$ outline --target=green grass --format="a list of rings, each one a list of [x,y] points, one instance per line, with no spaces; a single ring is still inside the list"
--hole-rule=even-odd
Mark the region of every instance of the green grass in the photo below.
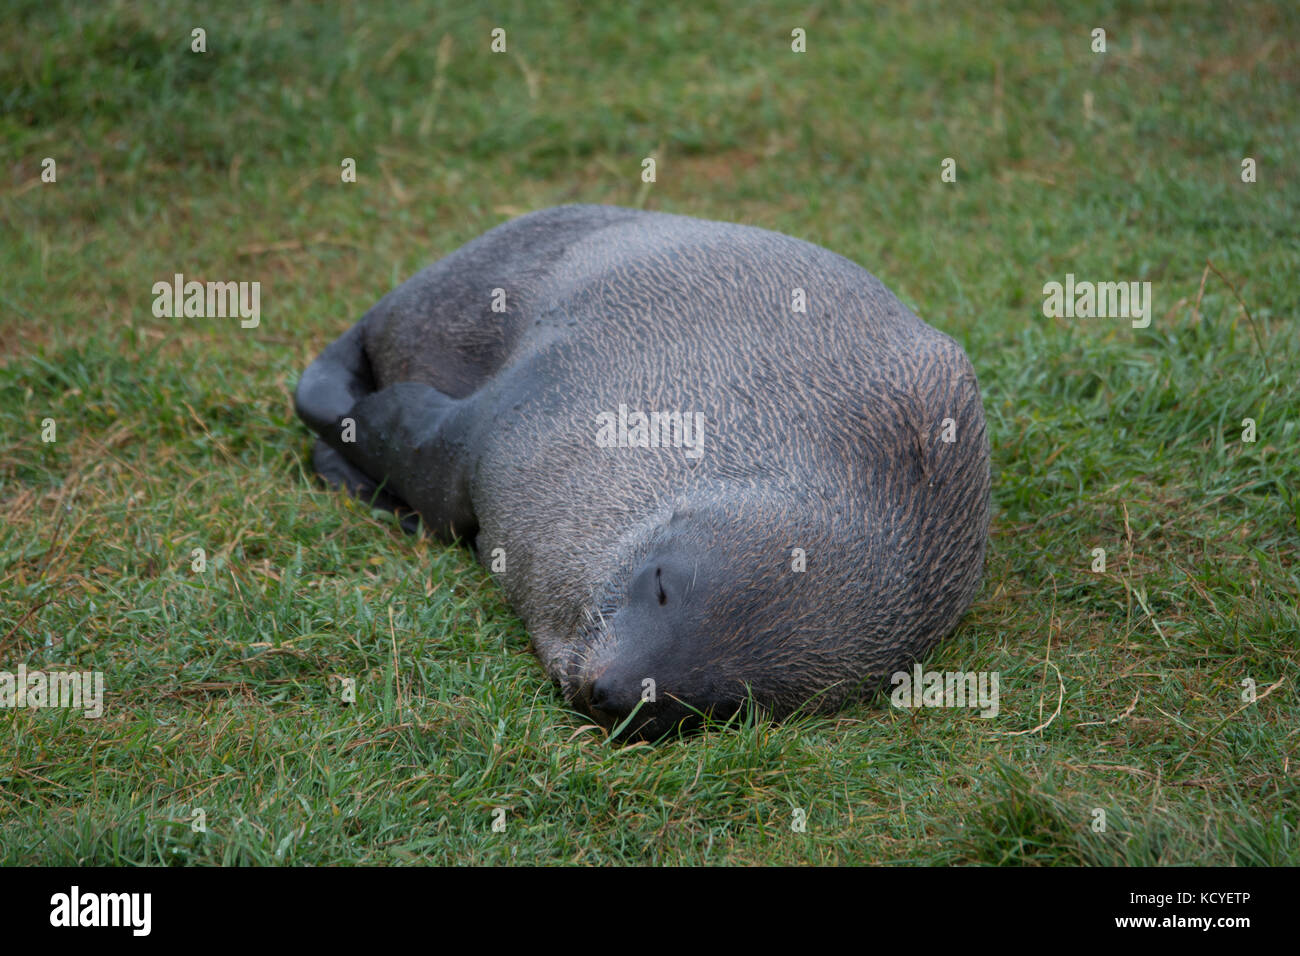
[[[1300,16],[1290,4],[1085,4],[1067,16],[1018,3],[998,14],[930,4],[779,5],[503,3],[482,14],[458,4],[223,4],[193,21],[177,4],[10,2],[0,56],[0,668],[102,670],[109,694],[101,720],[57,710],[0,710],[0,863],[665,863],[1300,864],[1300,497],[1300,353],[1298,349]],[[981,378],[993,449],[995,514],[985,587],[957,633],[926,661],[930,669],[1000,671],[1001,713],[989,721],[959,710],[900,711],[881,699],[833,717],[731,727],[657,746],[617,747],[561,703],[496,587],[465,551],[403,536],[390,521],[314,485],[289,394],[305,364],[393,284],[512,214],[570,201],[619,203],[763,225],[820,243],[865,265],[926,319],[964,343]],[[1070,272],[1094,280],[1151,280],[1156,314],[1145,331],[1119,319],[1045,319],[1040,288]],[[262,326],[244,331],[234,319],[155,319],[150,286],[172,276],[262,282]],[[639,160],[658,156],[658,183],[642,189]],[[207,29],[209,54],[187,52],[191,27]],[[486,52],[492,27],[507,28],[508,54]],[[789,52],[791,27],[808,29],[808,54]],[[39,183],[42,157],[57,158],[58,183]],[[341,705],[339,676],[356,680],[357,703]],[[1106,55],[1089,52],[1092,27],[1108,29]],[[339,163],[357,159],[359,183],[340,184]],[[1241,157],[1257,159],[1258,182],[1240,182]],[[939,181],[945,156],[958,160],[957,184]],[[42,419],[57,420],[57,442],[41,442]],[[1241,442],[1245,417],[1258,422],[1259,441]],[[1090,571],[1094,547],[1107,550],[1105,573]],[[206,549],[207,571],[190,570],[194,547]]]

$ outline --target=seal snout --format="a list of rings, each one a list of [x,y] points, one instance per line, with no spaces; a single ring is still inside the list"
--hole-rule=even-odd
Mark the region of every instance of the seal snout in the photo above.
[[[618,731],[619,739],[636,739],[657,740],[675,732],[690,730],[700,722],[700,713],[713,709],[707,706],[702,710],[688,705],[671,695],[659,696],[647,690],[644,680],[620,668],[609,668],[586,687],[585,700],[588,710],[597,721],[610,732]]]
[[[682,649],[690,644],[682,611],[691,584],[688,570],[670,548],[651,554],[627,576],[618,610],[602,618],[602,627],[581,678],[578,699],[606,728],[618,727],[635,709],[638,723],[662,716],[658,696],[680,671]]]
[[[655,739],[699,724],[702,714],[734,711],[731,700],[720,692],[719,663],[707,614],[707,595],[715,591],[713,577],[697,549],[679,540],[655,547],[627,574],[617,609],[601,616],[602,624],[591,644],[576,681],[576,692],[571,699],[605,727],[625,738]]]
[[[613,663],[581,683],[576,702],[608,730],[618,728],[635,710],[638,726],[644,726],[662,716],[652,681],[648,693],[645,679],[637,676],[644,667],[630,669],[620,663]],[[627,733],[638,736],[636,728],[628,727]]]
[[[591,708],[613,716],[619,721],[631,713],[641,699],[641,689],[634,681],[614,675],[607,670],[591,686],[588,700]]]

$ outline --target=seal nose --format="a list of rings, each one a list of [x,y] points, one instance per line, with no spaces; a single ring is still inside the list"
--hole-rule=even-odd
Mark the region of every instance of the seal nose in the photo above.
[[[612,716],[617,720],[627,716],[640,700],[640,686],[630,681],[621,679],[608,671],[597,679],[592,686],[589,700],[593,708]]]

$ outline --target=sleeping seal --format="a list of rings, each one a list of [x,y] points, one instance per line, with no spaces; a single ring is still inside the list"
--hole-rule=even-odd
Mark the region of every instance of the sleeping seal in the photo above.
[[[961,347],[920,320],[863,268],[818,246],[757,228],[615,207],[565,206],[532,213],[494,228],[392,290],[306,370],[295,392],[296,411],[317,434],[313,465],[326,480],[393,510],[411,508],[434,533],[471,542],[526,625],[540,660],[569,702],[624,733],[653,738],[707,714],[726,717],[749,702],[778,718],[800,709],[825,711],[867,694],[954,628],[980,581],[989,520],[989,452],[977,378]]]

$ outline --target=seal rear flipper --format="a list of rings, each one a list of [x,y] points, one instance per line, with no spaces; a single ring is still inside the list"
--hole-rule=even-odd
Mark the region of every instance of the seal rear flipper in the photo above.
[[[353,325],[345,334],[330,344],[304,372],[294,393],[296,414],[330,445],[337,448],[339,443],[339,422],[359,400],[375,391],[373,372],[364,350],[364,320]]]
[[[419,532],[420,520],[418,515],[404,502],[385,491],[374,480],[351,464],[337,451],[322,440],[317,438],[312,451],[312,464],[314,469],[330,486],[344,490],[360,500],[372,506],[393,512],[397,516],[402,529],[415,535]]]
[[[411,533],[418,533],[419,517],[404,501],[382,488],[380,483],[350,462],[340,450],[347,448],[342,424],[358,401],[374,392],[373,372],[364,350],[364,319],[355,324],[342,336],[329,345],[304,373],[297,386],[294,397],[297,414],[320,436],[313,447],[312,462],[314,470],[331,486],[343,489],[358,499],[396,514],[403,529]]]

